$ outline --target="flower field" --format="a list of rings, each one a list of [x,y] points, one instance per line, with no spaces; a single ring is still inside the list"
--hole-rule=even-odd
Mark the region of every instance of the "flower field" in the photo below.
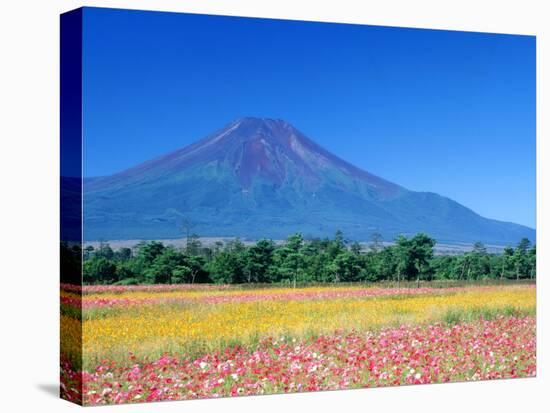
[[[63,288],[61,329],[65,335],[62,365],[62,389],[65,397],[88,405],[351,388],[534,376],[536,371],[535,290],[533,285],[518,286],[441,288],[369,288],[364,286],[244,289],[231,287],[171,286],[139,288]]]

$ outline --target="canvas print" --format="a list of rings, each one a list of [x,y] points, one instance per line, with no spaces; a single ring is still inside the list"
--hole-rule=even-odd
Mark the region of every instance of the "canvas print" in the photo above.
[[[530,36],[81,7],[61,16],[61,397],[84,406],[532,377],[536,375],[535,37]]]

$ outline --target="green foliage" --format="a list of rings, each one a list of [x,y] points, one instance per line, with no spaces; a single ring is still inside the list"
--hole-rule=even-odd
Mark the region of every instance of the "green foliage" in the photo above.
[[[162,249],[160,253],[156,255],[149,266],[144,271],[145,278],[148,283],[154,284],[165,283],[172,284],[172,276],[174,269],[184,265],[184,258],[182,254],[177,252],[173,247],[167,247]]]
[[[223,250],[216,255],[208,266],[211,280],[216,283],[223,284],[241,283],[245,281],[246,278],[245,273],[245,254],[246,248],[242,242],[238,239],[228,243]]]
[[[85,261],[83,267],[83,276],[84,282],[96,281],[101,284],[110,284],[118,281],[117,277],[116,264],[110,260],[102,256],[98,256],[97,259],[94,255],[94,258],[88,261]]]
[[[305,240],[300,233],[290,235],[285,242],[277,244],[271,240],[262,239],[251,245],[245,245],[239,238],[225,243],[217,242],[210,246],[204,246],[196,235],[190,235],[184,248],[180,250],[157,241],[141,242],[134,249],[122,248],[114,252],[108,244],[103,243],[96,249],[88,246],[83,250],[63,244],[61,251],[67,273],[79,271],[79,259],[84,258],[83,270],[84,282],[88,284],[112,284],[127,285],[149,283],[217,283],[221,284],[250,283],[282,283],[294,285],[306,283],[372,282],[387,281],[420,285],[421,281],[445,280],[532,279],[536,278],[536,246],[531,247],[528,240],[521,240],[516,248],[506,247],[501,254],[490,254],[482,243],[475,243],[471,251],[456,255],[434,255],[435,240],[425,234],[417,234],[412,237],[398,236],[392,245],[383,246],[381,238],[375,234],[372,242],[367,248],[356,242],[350,244],[339,230],[333,238]]]
[[[245,267],[244,272],[246,276],[247,282],[266,283],[273,281],[269,270],[273,263],[273,254],[275,250],[275,244],[270,240],[262,239],[248,249],[245,258]]]

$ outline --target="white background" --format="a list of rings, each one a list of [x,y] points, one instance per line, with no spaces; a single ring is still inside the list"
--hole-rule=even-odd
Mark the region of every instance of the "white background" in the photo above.
[[[550,404],[549,326],[548,247],[548,191],[542,188],[550,170],[550,156],[548,140],[548,70],[550,13],[545,8],[544,1],[469,0],[354,1],[257,0],[195,1],[138,0],[130,1],[5,1],[0,4],[0,275],[0,316],[0,381],[1,409],[7,412],[27,411],[62,412],[79,408],[57,398],[58,368],[58,269],[59,80],[59,14],[82,5],[238,15],[430,28],[483,31],[537,35],[537,63],[538,137],[537,141],[538,247],[538,378],[529,379],[330,392],[121,406],[101,408],[103,412],[230,411],[352,411],[356,410],[444,412],[511,411],[543,411],[543,402]]]

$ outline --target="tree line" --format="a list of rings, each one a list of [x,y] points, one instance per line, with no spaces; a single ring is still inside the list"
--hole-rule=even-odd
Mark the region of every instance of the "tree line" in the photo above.
[[[258,283],[283,283],[287,284],[394,281],[473,280],[488,279],[534,279],[536,275],[536,247],[527,239],[523,239],[514,247],[506,247],[501,254],[489,253],[481,242],[475,243],[472,250],[458,255],[434,255],[435,240],[424,233],[410,237],[398,236],[392,245],[383,246],[381,237],[376,234],[366,250],[358,242],[348,242],[339,230],[333,238],[305,240],[300,233],[292,235],[284,242],[279,244],[267,239],[262,239],[251,245],[246,245],[239,239],[204,246],[196,235],[189,235],[185,247],[179,249],[156,241],[141,242],[133,248],[112,249],[108,243],[102,243],[96,248],[88,246],[82,251],[76,246],[62,245],[62,262],[65,266],[65,274],[73,274],[72,278],[80,277],[79,253],[82,260],[83,280],[84,284],[117,284],[121,285],[144,284],[210,283],[227,284]]]

